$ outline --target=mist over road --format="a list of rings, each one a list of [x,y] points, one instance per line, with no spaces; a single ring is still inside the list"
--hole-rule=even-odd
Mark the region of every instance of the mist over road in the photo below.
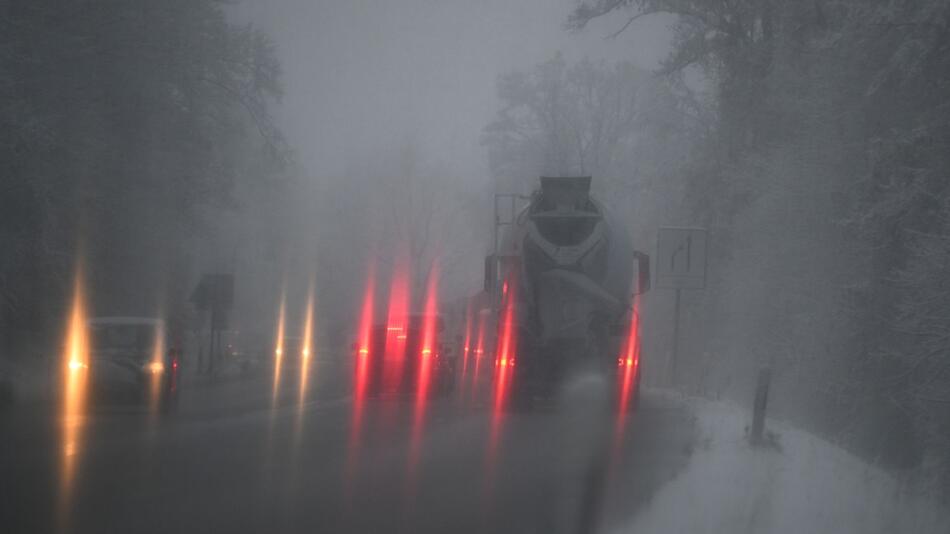
[[[355,400],[334,390],[332,380],[315,381],[313,396],[300,406],[292,395],[282,395],[275,408],[270,406],[269,381],[259,378],[228,383],[196,384],[183,392],[179,413],[160,421],[135,408],[97,408],[84,421],[76,471],[65,499],[60,462],[60,435],[49,413],[37,406],[3,414],[1,422],[5,439],[0,468],[5,485],[17,489],[0,497],[0,519],[10,532],[438,532],[574,532],[589,480],[601,480],[606,488],[595,507],[597,521],[603,526],[624,524],[658,488],[684,466],[694,442],[693,422],[684,409],[647,394],[637,415],[627,418],[618,438],[615,415],[604,413],[601,423],[587,418],[587,426],[611,426],[611,447],[620,444],[617,454],[596,450],[610,460],[606,477],[589,473],[595,439],[568,428],[570,419],[556,407],[529,412],[498,413],[458,395],[432,401],[420,425],[414,403],[405,399],[369,400],[362,408],[360,430],[354,431]]]

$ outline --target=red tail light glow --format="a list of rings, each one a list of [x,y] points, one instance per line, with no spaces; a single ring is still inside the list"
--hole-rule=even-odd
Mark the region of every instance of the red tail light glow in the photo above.
[[[490,492],[494,482],[494,474],[497,467],[497,450],[500,439],[504,417],[504,411],[514,372],[513,365],[509,365],[509,361],[514,362],[516,343],[516,321],[515,310],[517,293],[510,278],[506,278],[503,286],[504,290],[501,304],[496,353],[496,363],[493,380],[494,393],[490,432],[486,458],[487,467],[485,486]]]
[[[405,255],[400,255],[395,264],[389,289],[389,298],[387,314],[387,335],[385,341],[385,351],[383,365],[383,388],[389,391],[398,389],[403,379],[403,371],[405,364],[406,332],[409,326],[407,322],[409,317],[410,297],[409,282],[409,262]]]
[[[502,319],[499,327],[498,346],[496,352],[500,364],[496,369],[496,374],[494,382],[495,392],[494,404],[496,413],[501,410],[505,401],[510,380],[510,374],[506,371],[508,360],[513,353],[515,344],[515,319],[514,310],[515,304],[514,299],[509,296],[503,299],[502,308]]]
[[[420,340],[420,361],[418,367],[416,402],[416,418],[419,419],[425,407],[425,403],[431,379],[432,365],[429,359],[436,352],[438,321],[438,293],[439,275],[438,264],[433,264],[427,285],[423,315],[423,321]]]
[[[459,394],[464,395],[465,386],[467,377],[469,360],[472,340],[472,303],[470,302],[466,305],[465,325],[462,354],[462,367],[459,382],[461,386],[459,389]]]
[[[478,394],[481,363],[484,352],[485,323],[487,314],[480,311],[477,320],[476,341],[474,359],[474,371],[472,377],[472,385],[471,389],[473,397]]]
[[[367,394],[367,388],[370,375],[371,358],[369,356],[373,333],[375,286],[375,268],[371,265],[369,269],[366,286],[361,307],[357,333],[358,339],[356,344],[358,357],[354,369],[354,393],[351,425],[346,467],[346,481],[348,493],[352,488],[352,484],[356,474],[357,459],[359,454],[363,415]]]
[[[635,383],[640,348],[639,331],[639,297],[635,297],[631,314],[631,318],[625,342],[623,346],[623,351],[618,359],[618,365],[624,370],[618,375],[619,385],[619,407],[621,414],[627,410]]]
[[[618,407],[615,425],[613,449],[611,455],[611,462],[617,462],[620,456],[627,419],[626,415],[631,406],[631,401],[637,387],[638,362],[640,350],[639,327],[639,297],[635,295],[631,312],[631,317],[626,339],[623,345],[622,352],[618,359]]]
[[[634,296],[627,334],[618,357],[617,387],[619,404],[615,420],[613,440],[609,457],[607,473],[612,474],[618,472],[620,463],[623,457],[623,446],[626,434],[626,428],[628,420],[627,413],[631,408],[632,397],[636,394],[636,390],[639,386],[638,375],[638,367],[641,341],[639,335],[640,305],[638,296]]]

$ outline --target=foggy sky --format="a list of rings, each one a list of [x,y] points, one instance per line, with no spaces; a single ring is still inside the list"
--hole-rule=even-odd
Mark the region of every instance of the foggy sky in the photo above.
[[[360,159],[369,151],[413,142],[430,161],[476,180],[487,179],[486,158],[478,141],[482,129],[496,111],[495,83],[499,74],[514,69],[526,69],[560,51],[570,60],[583,57],[631,60],[649,69],[667,52],[668,20],[658,16],[640,21],[617,39],[604,38],[622,22],[615,17],[598,23],[578,35],[565,31],[562,24],[577,0],[358,0],[348,1],[286,0],[247,0],[238,7],[237,16],[258,25],[274,39],[284,71],[285,98],[276,111],[281,128],[296,151],[298,160],[309,175],[330,177],[343,173],[348,161]]]

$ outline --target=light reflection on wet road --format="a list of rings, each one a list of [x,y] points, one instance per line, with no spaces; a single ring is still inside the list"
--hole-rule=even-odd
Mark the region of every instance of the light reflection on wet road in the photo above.
[[[570,450],[587,444],[582,433],[564,427],[572,423],[554,409],[527,413],[496,412],[492,407],[450,397],[433,400],[427,410],[412,502],[405,495],[416,399],[366,402],[358,442],[358,471],[345,468],[347,456],[353,452],[351,427],[356,404],[339,392],[329,393],[331,380],[321,373],[311,385],[315,392],[302,406],[297,404],[296,381],[290,379],[271,410],[273,377],[183,390],[180,414],[160,421],[156,432],[150,432],[146,413],[129,408],[97,410],[83,422],[84,449],[77,457],[69,520],[63,531],[210,532],[551,532],[553,522],[572,523],[551,512],[577,509],[584,485],[587,451]],[[10,436],[0,466],[2,477],[16,492],[0,498],[0,520],[8,532],[38,532],[56,529],[47,519],[55,500],[55,446],[56,438],[39,409],[6,414],[0,420],[5,436]],[[604,512],[609,520],[620,520],[684,463],[692,438],[690,420],[681,410],[646,400],[634,423],[628,425],[622,461],[614,463],[616,487],[609,492]],[[485,467],[486,449],[493,428],[500,432],[492,465]],[[486,494],[485,478],[490,470],[495,480]],[[603,414],[604,421],[613,421],[613,414]],[[304,424],[295,424],[301,412]]]
[[[61,455],[58,496],[55,512],[58,528],[70,522],[70,511],[73,505],[74,484],[80,456],[84,449],[83,430],[88,397],[89,367],[90,356],[87,331],[85,327],[86,319],[84,282],[81,267],[77,267],[74,284],[74,288],[65,340],[65,349],[57,369],[62,375],[62,394],[61,405],[53,417],[59,420],[61,439]],[[0,477],[1,481],[7,477]]]
[[[416,376],[412,378],[415,382],[415,393],[410,444],[407,465],[406,496],[408,500],[407,506],[411,508],[414,504],[418,482],[420,458],[422,454],[423,440],[428,413],[435,396],[432,387],[434,368],[441,349],[438,345],[438,302],[439,268],[436,262],[430,270],[426,291],[421,336],[417,354],[407,354],[408,358],[418,358]]]

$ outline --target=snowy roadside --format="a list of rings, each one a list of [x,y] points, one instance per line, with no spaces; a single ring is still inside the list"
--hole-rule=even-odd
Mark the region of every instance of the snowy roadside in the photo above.
[[[822,439],[787,425],[771,422],[769,429],[778,434],[779,449],[752,448],[743,437],[749,421],[748,411],[729,404],[694,399],[687,401],[697,418],[700,435],[696,449],[686,469],[659,491],[630,524],[614,532],[714,534],[757,533],[827,533],[831,534],[950,533],[950,510],[907,492],[894,477]]]

